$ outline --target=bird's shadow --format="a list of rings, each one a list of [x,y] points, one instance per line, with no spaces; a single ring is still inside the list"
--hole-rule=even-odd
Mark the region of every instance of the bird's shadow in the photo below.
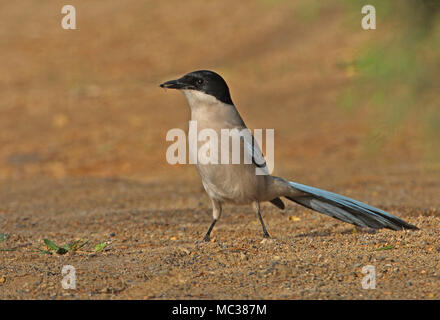
[[[331,235],[336,233],[343,234],[375,234],[377,231],[373,229],[358,228],[352,229],[354,228],[347,228],[339,232],[327,230],[325,231],[315,231],[296,235],[295,238],[306,238],[313,237],[311,238],[320,237],[326,237],[331,236]]]

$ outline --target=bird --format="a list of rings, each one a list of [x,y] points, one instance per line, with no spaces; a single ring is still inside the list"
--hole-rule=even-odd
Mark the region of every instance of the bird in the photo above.
[[[254,137],[240,136],[240,145],[252,160],[251,162],[240,161],[239,163],[195,163],[204,188],[212,203],[212,221],[202,241],[209,242],[211,233],[222,213],[223,204],[251,205],[261,224],[264,238],[270,238],[261,214],[260,206],[261,202],[270,202],[281,210],[286,209],[282,197],[305,207],[362,228],[375,229],[387,228],[393,230],[417,229],[419,228],[385,211],[345,196],[285,179],[269,174],[268,169],[261,151]],[[175,89],[183,92],[190,107],[191,121],[196,121],[198,133],[204,129],[214,130],[220,137],[222,129],[242,131],[248,129],[232,100],[227,82],[218,73],[208,70],[198,70],[186,74],[180,78],[162,83],[160,87],[168,89]],[[256,170],[263,170],[263,174],[257,174]],[[198,149],[202,142],[198,141]]]

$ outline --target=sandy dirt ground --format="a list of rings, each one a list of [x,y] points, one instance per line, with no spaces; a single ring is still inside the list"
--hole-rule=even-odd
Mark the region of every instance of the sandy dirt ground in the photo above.
[[[367,139],[374,118],[370,109],[343,110],[339,105],[341,94],[354,75],[339,65],[350,60],[371,36],[345,18],[351,13],[340,7],[322,8],[321,19],[312,19],[298,1],[207,2],[203,1],[129,1],[109,5],[104,1],[77,4],[78,30],[68,32],[60,27],[62,1],[26,1],[27,7],[9,1],[0,5],[0,81],[0,234],[7,234],[0,242],[0,299],[440,299],[440,164],[424,159],[420,142],[411,138],[415,128],[410,122],[383,141],[381,150],[371,153]],[[160,90],[157,84],[202,67],[223,73],[231,88],[233,99],[250,128],[275,128],[275,175],[349,196],[391,212],[420,227],[419,231],[361,230],[289,202],[285,211],[264,204],[262,213],[272,239],[263,240],[260,223],[250,207],[227,206],[213,232],[211,243],[199,243],[211,222],[211,207],[194,168],[185,165],[171,166],[165,161],[167,131],[172,128],[186,128],[190,113],[183,97],[176,92]],[[63,254],[46,254],[43,239],[50,239],[60,246],[76,240],[88,241],[81,249]],[[65,264],[76,269],[76,290],[65,290],[61,284]],[[364,266],[375,267],[376,289],[363,289]],[[95,252],[95,245],[105,243],[104,249]]]
[[[10,233],[10,237],[0,246],[11,250],[1,252],[0,280],[1,284],[0,299],[26,298],[135,299],[327,299],[370,298],[397,299],[436,298],[440,295],[439,250],[439,202],[431,202],[440,189],[439,181],[430,174],[418,180],[412,179],[406,170],[400,174],[390,175],[380,187],[373,184],[340,184],[333,189],[377,205],[416,224],[421,230],[396,232],[387,230],[370,233],[353,227],[296,205],[289,205],[282,215],[276,207],[264,206],[263,215],[272,238],[264,241],[258,219],[250,208],[229,206],[214,230],[211,243],[199,243],[211,221],[208,199],[197,183],[144,183],[130,180],[105,178],[84,178],[38,181],[1,187],[2,212],[7,213],[1,227]],[[36,247],[43,247],[42,237],[48,238],[60,245],[75,239],[87,239],[90,243],[74,253],[48,255],[37,252]],[[62,277],[61,271],[64,265],[72,265],[76,268],[77,290],[64,290],[61,285]],[[362,267],[375,266],[376,277],[376,289],[365,290],[362,286]],[[105,241],[109,244],[101,251],[93,253],[94,245]],[[424,199],[433,206],[428,208],[417,200]],[[427,194],[425,185],[428,180],[431,192]]]

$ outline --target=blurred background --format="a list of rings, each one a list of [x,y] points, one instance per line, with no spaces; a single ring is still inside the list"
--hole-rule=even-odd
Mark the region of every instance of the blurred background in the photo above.
[[[125,177],[148,181],[197,179],[196,171],[186,166],[170,166],[165,159],[166,149],[171,144],[164,139],[170,128],[187,128],[190,112],[183,95],[174,91],[165,92],[157,86],[161,83],[197,69],[210,69],[222,74],[230,86],[232,98],[250,128],[275,128],[275,174],[306,182],[325,176],[331,179],[347,172],[346,179],[365,182],[382,174],[419,173],[437,174],[440,167],[440,2],[435,0],[335,0],[329,1],[305,0],[206,1],[202,0],[174,1],[130,0],[115,2],[101,0],[87,1],[23,0],[19,2],[1,1],[0,9],[0,178],[10,180],[41,177],[58,178],[82,176]],[[76,7],[77,30],[61,29],[61,7],[71,3]],[[377,29],[366,31],[361,28],[362,8],[366,3],[376,6]]]

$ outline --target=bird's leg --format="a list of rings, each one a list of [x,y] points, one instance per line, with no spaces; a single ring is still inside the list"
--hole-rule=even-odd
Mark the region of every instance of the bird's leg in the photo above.
[[[217,221],[220,217],[222,209],[221,205],[218,201],[211,199],[213,207],[213,218],[214,218],[203,240],[203,241],[208,242],[210,241],[210,234],[213,228]]]
[[[217,221],[217,219],[214,219],[209,228],[205,236],[204,237],[203,241],[208,242],[210,241],[210,234],[214,226]]]
[[[259,202],[254,202],[253,205],[254,209],[257,213],[259,219],[262,226],[264,237],[265,238],[270,238],[270,236],[266,229],[265,225],[260,212],[260,207]]]

